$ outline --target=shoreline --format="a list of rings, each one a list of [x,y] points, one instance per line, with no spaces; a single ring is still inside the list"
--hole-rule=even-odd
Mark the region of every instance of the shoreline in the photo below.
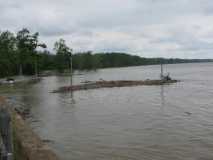
[[[8,112],[10,116],[11,121],[9,124],[10,129],[11,127],[11,132],[9,133],[12,138],[11,137],[12,149],[12,156],[17,160],[60,160],[60,158],[48,144],[49,140],[43,140],[28,124],[25,120],[24,115],[20,114],[20,112],[17,112],[16,107],[10,105],[6,97],[0,96],[0,108],[5,107]]]

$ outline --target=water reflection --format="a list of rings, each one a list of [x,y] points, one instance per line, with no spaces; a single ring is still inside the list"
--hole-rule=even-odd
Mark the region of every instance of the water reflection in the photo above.
[[[160,87],[160,94],[161,100],[161,104],[162,110],[164,108],[165,104],[165,95],[164,91],[165,93],[164,88],[166,86],[162,85]]]
[[[71,89],[70,96],[70,105],[71,103],[73,107],[75,103],[74,94],[74,93]]]

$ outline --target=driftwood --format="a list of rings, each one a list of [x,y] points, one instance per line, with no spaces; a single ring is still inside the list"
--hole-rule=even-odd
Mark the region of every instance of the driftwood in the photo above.
[[[75,85],[69,86],[61,87],[57,90],[54,90],[53,93],[57,93],[73,91],[85,90],[92,89],[105,88],[122,87],[134,86],[145,85],[158,85],[169,84],[179,82],[176,80],[170,80],[166,81],[160,80],[154,80],[136,81],[123,80],[113,81],[106,81],[102,80],[104,81],[97,81],[84,84]]]

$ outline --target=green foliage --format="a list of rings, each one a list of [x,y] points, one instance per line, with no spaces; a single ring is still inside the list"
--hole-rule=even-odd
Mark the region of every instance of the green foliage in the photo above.
[[[91,51],[87,51],[89,52],[81,53],[80,53],[73,55],[73,65],[74,69],[85,70],[89,70],[93,69],[94,70],[101,67],[100,62],[100,56],[99,56],[95,54],[93,55]]]
[[[44,44],[39,44],[38,42],[38,38],[39,34],[37,32],[33,34],[31,34],[29,30],[25,28],[17,32],[16,36],[12,33],[8,31],[0,32],[0,77],[4,77],[8,76],[17,75],[18,73],[23,74],[35,74],[37,70],[37,60],[38,58],[36,49],[37,47],[41,47],[45,48],[47,46]]]
[[[70,64],[70,59],[72,55],[72,51],[66,44],[65,40],[61,39],[60,40],[56,42],[54,46],[54,50],[56,51],[56,61],[57,59],[56,63],[57,69],[58,71],[63,73],[65,69],[69,68]]]
[[[16,62],[17,57],[15,49],[15,39],[14,35],[10,32],[9,31],[5,31],[0,33],[0,75],[3,76],[8,76],[12,75],[16,73],[16,67],[17,63]]]
[[[39,44],[38,39],[39,33],[37,32],[33,34],[32,35],[28,29],[24,28],[18,32],[16,37],[17,49],[18,56],[19,70],[20,74],[24,73],[27,74],[37,74],[37,64],[38,58],[36,48],[39,47],[46,48],[46,45],[44,44]]]
[[[46,50],[42,52],[38,52],[38,69],[41,71],[51,70],[55,70],[56,68],[56,64],[57,60],[55,55],[52,54],[48,51]]]

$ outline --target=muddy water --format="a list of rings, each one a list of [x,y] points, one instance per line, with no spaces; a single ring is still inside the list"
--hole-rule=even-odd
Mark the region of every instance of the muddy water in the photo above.
[[[183,82],[166,86],[143,86],[101,89],[84,91],[78,91],[73,94],[54,94],[50,93],[51,90],[61,86],[69,84],[69,77],[46,77],[39,83],[33,85],[1,87],[0,93],[9,96],[11,100],[17,104],[30,108],[31,117],[27,120],[33,128],[43,139],[50,140],[49,143],[61,157],[64,160],[160,160],[209,160],[213,159],[213,76],[213,63],[204,63],[202,64],[184,64],[168,65],[166,69],[175,79],[179,79]],[[84,75],[76,75],[74,79],[74,83],[79,83],[83,81],[98,80],[101,78],[107,80],[128,79],[132,80],[149,79],[155,79],[159,77],[159,66],[145,66],[143,67],[137,67],[110,69],[106,69],[95,72],[84,73]]]

